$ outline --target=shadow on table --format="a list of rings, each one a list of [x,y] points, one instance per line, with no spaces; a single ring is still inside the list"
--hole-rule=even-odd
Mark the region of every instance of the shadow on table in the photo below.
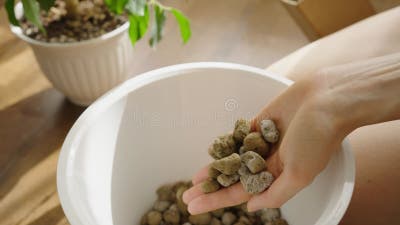
[[[64,95],[53,89],[48,89],[23,100],[5,109],[0,111],[0,200],[3,199],[23,175],[38,163],[52,153],[60,148],[68,131],[74,122],[85,108],[74,105],[65,99]]]

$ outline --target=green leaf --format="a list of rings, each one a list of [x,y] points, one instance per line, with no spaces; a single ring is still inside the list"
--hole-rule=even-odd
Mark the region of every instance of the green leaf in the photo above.
[[[25,17],[33,24],[39,28],[39,30],[43,32],[43,33],[47,33],[46,32],[44,28],[40,19],[40,10],[38,2],[35,0],[22,0],[22,1],[24,12]]]
[[[159,42],[161,41],[162,37],[162,33],[165,23],[166,17],[165,12],[162,8],[157,5],[154,5],[153,9],[154,11],[154,18],[152,26],[152,32],[151,37],[149,41],[149,44],[153,47]]]
[[[118,14],[121,14],[123,12],[128,1],[129,0],[105,0],[105,2],[111,12]]]
[[[40,8],[47,11],[53,6],[54,6],[55,0],[36,0],[39,2]]]
[[[145,15],[146,1],[147,0],[128,0],[126,5],[125,8],[130,14],[133,14],[137,16],[143,16]]]
[[[146,32],[148,28],[149,18],[149,11],[147,5],[144,10],[144,15],[142,16],[138,16],[134,14],[130,14],[129,17],[130,26],[128,31],[131,42],[133,46],[135,45],[136,41],[137,41],[143,37]]]
[[[179,25],[181,36],[182,40],[184,44],[190,39],[191,35],[190,22],[186,16],[181,12],[178,10],[172,7],[171,12],[175,17]]]
[[[14,0],[6,0],[5,5],[6,10],[8,15],[8,18],[11,24],[15,26],[19,26],[19,22],[16,17],[15,15],[14,6]]]

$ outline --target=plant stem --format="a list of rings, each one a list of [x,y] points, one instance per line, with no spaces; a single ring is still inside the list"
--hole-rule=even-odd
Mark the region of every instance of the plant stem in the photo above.
[[[152,5],[156,5],[163,9],[164,10],[169,11],[173,8],[164,5],[159,2],[160,1],[154,0],[149,0],[149,1],[148,3]]]

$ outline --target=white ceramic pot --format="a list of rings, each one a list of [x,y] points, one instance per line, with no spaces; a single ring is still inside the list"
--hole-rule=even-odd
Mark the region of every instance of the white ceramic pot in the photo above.
[[[28,43],[31,47],[39,64],[41,69],[53,86],[67,96],[69,100],[79,105],[87,106],[103,94],[126,79],[128,75],[129,64],[132,63],[133,51],[127,31],[129,24],[128,22],[118,28],[95,39],[73,43],[51,43],[41,42],[24,35],[20,27],[11,26],[11,30],[20,38]],[[15,8],[17,18],[21,18],[23,10],[22,4],[18,3]]]
[[[59,159],[57,175],[57,183],[60,200],[65,213],[71,225],[137,225],[143,213],[150,208],[156,197],[155,190],[161,184],[190,178],[198,170],[212,161],[207,152],[208,146],[216,136],[232,131],[234,122],[237,118],[251,118],[276,96],[287,88],[292,82],[282,77],[274,75],[264,70],[236,64],[222,63],[192,63],[162,68],[149,72],[128,80],[99,99],[84,112],[70,130],[62,147]],[[350,147],[345,140],[340,151],[336,152],[329,164],[313,183],[282,207],[282,213],[291,225],[337,225],[346,211],[353,191],[355,171],[355,164]]]

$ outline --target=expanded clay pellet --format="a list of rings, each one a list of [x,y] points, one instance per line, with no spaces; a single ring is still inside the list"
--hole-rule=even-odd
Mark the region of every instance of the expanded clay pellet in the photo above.
[[[232,134],[226,134],[228,135],[221,136],[217,138],[209,148],[208,151],[209,155],[213,157],[215,159],[220,159],[230,155],[236,151],[236,144],[233,138]]]
[[[201,185],[201,189],[203,192],[204,193],[211,193],[216,191],[220,189],[220,184],[215,180],[211,178],[208,178],[208,179],[202,182]]]
[[[241,158],[242,163],[249,169],[251,173],[255,174],[260,172],[266,169],[266,165],[265,161],[260,155],[255,152],[251,151],[247,151],[249,152],[246,152],[240,156]]]
[[[224,187],[228,187],[232,185],[233,184],[237,183],[240,179],[240,175],[238,174],[228,175],[222,174],[217,177],[217,182]]]
[[[211,167],[215,168],[223,174],[228,175],[232,175],[236,174],[239,169],[241,165],[241,159],[239,154],[235,153],[232,154],[221,159],[215,161],[211,163]]]
[[[246,192],[253,194],[257,194],[263,192],[271,185],[274,178],[271,173],[267,172],[265,158],[267,158],[271,147],[270,144],[277,142],[276,138],[279,138],[279,132],[276,128],[276,126],[272,120],[261,120],[260,125],[264,134],[257,132],[251,132],[251,123],[243,119],[238,119],[235,124],[233,133],[218,137],[209,148],[209,155],[216,160],[210,164],[208,171],[209,179],[203,182],[202,189],[204,193],[210,193],[218,190],[222,187],[228,187],[240,181]],[[265,141],[265,136],[269,138]],[[215,181],[220,185],[219,187]]]
[[[271,173],[270,173],[266,171],[262,171],[262,172],[256,174],[252,174],[246,175],[240,177],[240,180],[245,191],[251,194],[257,194],[261,193],[269,187],[272,183],[274,179],[274,178]]]
[[[256,132],[252,132],[245,137],[243,143],[243,152],[252,151],[256,152],[257,153],[263,157],[267,157],[269,152],[269,146],[263,138],[263,137],[260,133]]]
[[[272,120],[268,120],[262,120],[260,123],[261,132],[265,140],[270,143],[276,143],[279,139],[279,132],[275,124]]]
[[[286,221],[282,218],[279,209],[265,209],[254,212],[248,212],[245,204],[224,208],[201,214],[195,215],[189,215],[187,212],[187,205],[182,212],[177,203],[181,201],[182,196],[182,192],[192,185],[188,182],[176,182],[178,183],[163,185],[157,191],[158,198],[154,203],[152,208],[144,214],[140,222],[141,225],[287,225]],[[160,195],[160,189],[163,194],[168,193],[168,195]],[[165,201],[166,196],[172,201]],[[173,198],[170,196],[176,196]],[[167,208],[166,205],[170,205]]]
[[[236,121],[234,129],[233,136],[234,140],[238,143],[242,143],[245,137],[249,134],[251,130],[251,126],[250,122],[244,119],[240,119]]]

